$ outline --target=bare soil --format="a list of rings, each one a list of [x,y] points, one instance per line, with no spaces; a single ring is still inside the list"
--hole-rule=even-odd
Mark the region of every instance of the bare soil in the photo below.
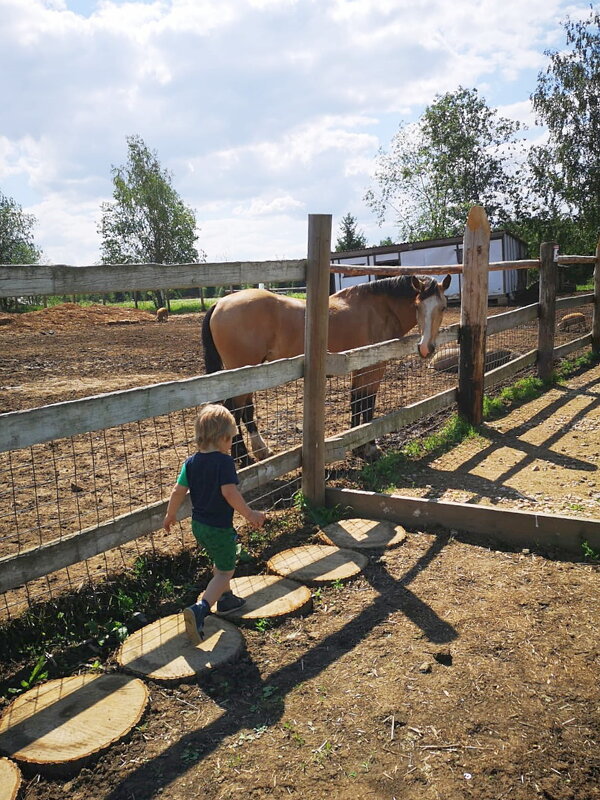
[[[592,800],[600,798],[600,688],[600,605],[598,564],[564,561],[534,553],[510,552],[475,544],[459,531],[424,532],[414,529],[399,548],[372,555],[361,578],[316,592],[313,613],[264,630],[244,629],[247,650],[242,660],[190,685],[150,685],[151,703],[145,718],[129,737],[76,775],[65,778],[28,775],[22,796],[31,800],[109,800],[271,798],[411,800],[534,800]],[[599,518],[600,514],[600,370],[598,366],[484,428],[482,434],[439,457],[416,462],[411,472],[398,476],[399,493]],[[0,327],[2,409],[7,411],[200,373],[197,314],[158,324],[145,312],[130,312],[135,324],[107,325],[119,312],[107,308],[97,315],[72,310],[63,322],[48,309],[26,328],[21,319]],[[311,530],[297,531],[306,542]]]

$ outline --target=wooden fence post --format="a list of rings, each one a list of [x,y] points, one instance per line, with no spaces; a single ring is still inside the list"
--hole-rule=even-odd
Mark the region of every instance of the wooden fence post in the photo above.
[[[554,357],[555,325],[556,307],[556,297],[558,281],[558,266],[555,260],[555,243],[551,242],[541,243],[540,250],[539,315],[537,372],[540,379],[545,381],[549,379],[552,373]]]
[[[461,299],[461,311],[459,337],[460,351],[458,385],[458,412],[473,425],[481,424],[483,417],[483,407],[488,288],[490,229],[485,210],[480,206],[473,206],[469,213],[463,241],[463,265]]]
[[[592,328],[592,352],[596,354],[600,354],[600,239],[596,248],[595,257],[596,261],[594,271],[594,302]]]
[[[331,254],[331,235],[332,215],[309,215],[308,240],[308,256],[306,278],[307,301],[306,305],[303,425],[302,466],[302,491],[307,501],[316,506],[325,506],[325,471],[324,416],[326,385],[326,360],[328,332],[329,281]]]

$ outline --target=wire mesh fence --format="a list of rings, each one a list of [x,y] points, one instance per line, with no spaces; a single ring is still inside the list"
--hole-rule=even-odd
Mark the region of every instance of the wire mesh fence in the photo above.
[[[62,540],[136,510],[167,499],[184,460],[195,451],[194,426],[197,407],[116,427],[34,445],[24,449],[0,453],[0,557],[12,556]],[[85,582],[102,580],[119,570],[131,567],[135,559],[150,552],[157,554],[172,553],[195,544],[188,523],[184,521],[169,535],[160,530],[43,577],[0,595],[0,620],[13,618],[34,602],[51,599],[66,591],[78,590]],[[255,399],[258,415],[263,421],[272,445],[279,453],[301,442],[302,397],[301,380],[289,386],[258,392]],[[252,507],[273,512],[290,506],[300,486],[299,473],[262,483],[247,496]]]
[[[36,445],[20,450],[0,453],[0,557],[10,556],[65,538],[167,498],[184,459],[194,451],[194,423],[196,407],[145,420]],[[353,395],[352,375],[329,377],[325,408],[325,436],[337,436],[355,423],[367,421],[371,410],[376,418],[456,386],[459,356],[456,342],[440,346],[433,359],[423,360],[417,354],[362,370]],[[16,617],[28,606],[131,567],[137,558],[147,553],[172,553],[195,544],[185,520],[173,536],[160,530],[6,592],[0,596],[0,620]],[[282,453],[302,444],[303,414],[303,380],[255,393],[254,398],[256,422],[266,442],[274,453]],[[246,496],[252,506],[268,512],[274,525],[292,505],[301,486],[299,469],[284,476],[262,481]],[[487,337],[487,371],[537,347],[537,319]],[[590,304],[556,314],[556,345],[590,332],[594,307]],[[458,321],[459,310],[451,309],[444,320],[445,325]],[[393,447],[398,437],[390,439]]]

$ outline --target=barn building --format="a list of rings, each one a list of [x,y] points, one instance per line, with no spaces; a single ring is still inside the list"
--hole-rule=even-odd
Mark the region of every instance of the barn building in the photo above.
[[[462,264],[463,237],[455,237],[367,248],[360,250],[331,253],[331,264],[387,266],[404,266],[413,267]],[[527,270],[504,270],[489,272],[489,300],[490,304],[505,305],[515,298],[516,294],[526,288]],[[526,242],[500,229],[491,233],[490,244],[490,262],[513,261],[527,258]],[[351,285],[377,279],[374,275],[359,276],[331,273],[331,291],[334,292]],[[452,281],[446,294],[451,301],[460,302],[461,275],[452,275]]]

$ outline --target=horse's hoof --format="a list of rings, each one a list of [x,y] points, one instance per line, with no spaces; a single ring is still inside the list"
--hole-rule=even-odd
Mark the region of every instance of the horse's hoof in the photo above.
[[[253,451],[253,455],[257,461],[261,461],[271,457],[274,455],[273,451],[268,448],[265,448],[258,451]]]
[[[359,447],[353,450],[353,454],[362,459],[369,462],[373,462],[379,459],[383,454],[381,449],[375,444],[371,442],[365,445]]]

